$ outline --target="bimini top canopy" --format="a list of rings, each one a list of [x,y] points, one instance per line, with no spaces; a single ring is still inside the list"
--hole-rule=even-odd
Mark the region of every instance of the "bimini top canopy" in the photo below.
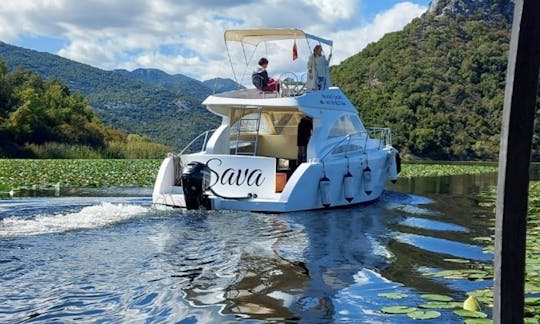
[[[289,39],[311,39],[332,47],[333,41],[325,39],[304,32],[298,29],[242,29],[238,30],[227,30],[224,35],[225,41],[233,41],[250,44],[255,46],[264,41],[282,40]]]

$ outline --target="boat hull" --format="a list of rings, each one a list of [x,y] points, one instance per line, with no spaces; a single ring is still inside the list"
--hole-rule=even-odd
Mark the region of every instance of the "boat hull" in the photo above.
[[[387,181],[397,179],[396,152],[390,147],[385,149],[322,162],[312,161],[300,164],[290,175],[281,192],[276,192],[276,171],[274,159],[248,156],[193,154],[181,156],[183,166],[192,161],[204,163],[210,166],[212,175],[211,186],[205,191],[205,199],[210,202],[205,207],[220,210],[238,210],[268,212],[287,212],[316,209],[348,206],[375,200],[380,197]],[[177,181],[180,166],[174,162],[174,157],[167,157],[162,163],[154,186],[153,197],[154,204],[185,208],[186,206],[183,188]],[[254,165],[258,168],[243,168],[242,165]],[[324,177],[329,181],[328,185],[320,183]],[[217,158],[220,164],[216,163]]]

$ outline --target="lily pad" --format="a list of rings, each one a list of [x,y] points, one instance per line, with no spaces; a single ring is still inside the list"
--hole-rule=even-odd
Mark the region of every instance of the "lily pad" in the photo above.
[[[474,241],[483,242],[489,243],[493,241],[494,240],[490,237],[477,237],[473,238]]]
[[[494,322],[490,319],[484,318],[468,318],[470,319],[465,319],[464,323],[467,324],[490,324]]]
[[[485,272],[481,273],[473,273],[468,276],[471,279],[484,279],[493,277],[488,273],[488,272]]]
[[[535,294],[540,293],[540,286],[537,285],[530,282],[526,282],[525,285],[525,292],[531,294]]]
[[[540,303],[540,297],[526,297],[525,300],[525,304],[532,305],[539,305]]]
[[[433,301],[429,301],[425,303],[418,305],[418,307],[426,309],[434,309],[438,308],[443,309],[450,309],[454,308],[461,307],[461,303],[456,304],[456,303],[449,302]]]
[[[474,318],[487,318],[487,316],[485,313],[476,311],[472,311],[461,309],[459,310],[454,310],[454,313],[458,315],[463,317]]]
[[[414,308],[416,307],[402,306],[390,306],[381,308],[382,313],[393,314],[404,314],[412,312],[418,309]]]
[[[493,290],[491,289],[484,289],[480,290],[477,290],[469,292],[467,292],[468,297],[469,296],[482,297],[482,296],[489,297],[493,297]]]
[[[470,263],[470,261],[465,259],[449,258],[445,259],[444,260],[444,261],[456,263]]]
[[[536,315],[536,311],[534,306],[526,305],[525,305],[524,309],[524,313],[526,317],[532,317]]]
[[[387,298],[392,299],[400,299],[408,297],[408,295],[403,293],[379,293],[378,296]]]
[[[450,279],[459,278],[465,278],[467,277],[463,270],[444,270],[430,274],[435,277],[452,278]]]
[[[477,297],[478,302],[480,302],[485,305],[489,305],[488,306],[493,304],[493,297],[483,296],[479,296],[481,297]]]
[[[434,301],[438,301],[449,302],[453,300],[453,298],[449,296],[436,294],[423,294],[419,297],[421,297],[428,300]]]
[[[423,320],[432,319],[440,317],[441,313],[437,311],[424,311],[419,310],[415,311],[408,313],[407,314],[408,317],[418,320]]]

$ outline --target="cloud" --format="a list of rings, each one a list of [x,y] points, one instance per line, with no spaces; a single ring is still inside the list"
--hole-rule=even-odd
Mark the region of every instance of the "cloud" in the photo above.
[[[337,63],[359,51],[369,43],[377,40],[386,33],[400,29],[412,19],[425,11],[427,7],[410,2],[397,3],[391,8],[374,16],[372,21],[366,22],[367,13],[360,12],[360,0],[302,0],[298,1],[280,0],[210,0],[188,1],[160,0],[95,0],[83,1],[61,0],[17,0],[19,1],[0,1],[0,40],[15,44],[23,39],[34,39],[40,36],[63,40],[56,54],[87,64],[109,70],[119,68],[133,69],[138,68],[158,68],[172,74],[181,73],[203,80],[219,76],[232,77],[223,40],[224,31],[231,28],[286,27],[303,29],[311,33],[335,40],[333,63]],[[288,57],[272,59],[271,66],[278,72],[293,68],[292,60]],[[293,64],[304,68],[306,58],[302,57]],[[290,51],[291,43],[282,48],[272,48],[277,51]],[[308,48],[300,53],[310,53]],[[428,0],[416,0],[424,3]]]
[[[320,21],[334,23],[338,21],[343,20],[351,19],[357,12],[358,5],[358,1],[352,0],[335,0],[331,1],[325,0],[312,0],[310,1],[306,1],[306,4],[315,6],[318,10]]]
[[[378,40],[387,33],[400,30],[413,19],[419,16],[427,10],[427,7],[409,2],[403,2],[395,5],[391,8],[383,13],[377,14],[372,22],[366,25],[351,29],[337,32],[332,35],[334,40],[335,54],[333,57],[333,63],[336,64],[349,57],[357,53],[367,45]]]

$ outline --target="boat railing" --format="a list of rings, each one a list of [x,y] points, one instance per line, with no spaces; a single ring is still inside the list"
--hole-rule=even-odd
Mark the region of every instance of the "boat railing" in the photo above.
[[[292,72],[287,72],[279,75],[279,90],[265,91],[254,88],[240,89],[232,91],[215,94],[213,95],[217,97],[222,97],[244,99],[269,99],[290,97],[294,97],[302,95],[308,92],[306,86],[306,78],[305,73],[299,75]]]
[[[391,130],[388,128],[367,128],[365,132],[352,133],[345,136],[339,141],[332,145],[320,159],[323,162],[331,154],[346,154],[356,152],[365,153],[368,148],[368,144],[375,142],[377,146],[377,149],[381,149],[391,144]]]
[[[280,75],[279,79],[280,89],[279,88],[280,97],[292,97],[301,95],[306,92],[306,75],[305,73],[298,75],[293,72],[285,72]]]
[[[204,132],[199,135],[194,139],[180,151],[179,155],[186,153],[204,152],[206,149],[207,144],[210,137],[216,130],[217,129],[212,129]],[[192,149],[198,147],[200,148],[200,150],[196,149]]]
[[[379,149],[389,145],[392,145],[391,130],[390,128],[381,128],[373,127],[371,128],[367,128],[367,132],[368,132],[370,138],[374,139],[378,139],[380,140],[379,145]]]

